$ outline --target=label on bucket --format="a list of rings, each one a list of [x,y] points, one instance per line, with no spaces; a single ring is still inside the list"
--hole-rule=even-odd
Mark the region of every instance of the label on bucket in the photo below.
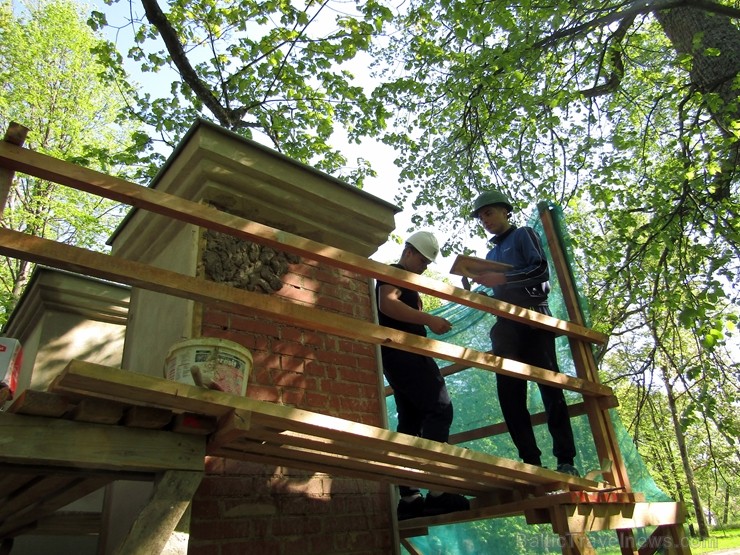
[[[165,371],[167,379],[238,395],[245,395],[247,381],[250,368],[245,360],[218,347],[200,346],[191,345],[174,348],[166,361]]]

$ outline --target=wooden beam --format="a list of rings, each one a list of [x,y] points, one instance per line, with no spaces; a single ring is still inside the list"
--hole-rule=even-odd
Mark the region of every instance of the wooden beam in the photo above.
[[[49,392],[30,389],[25,389],[15,398],[7,409],[7,413],[24,414],[60,418],[73,406],[69,399],[61,395],[55,394]]]
[[[632,529],[618,529],[616,532],[620,551],[620,555],[638,555],[636,540],[634,533]]]
[[[651,535],[640,547],[638,551],[638,555],[652,555],[658,553],[665,555],[691,555],[691,550],[682,525],[660,525],[655,529]]]
[[[422,553],[416,550],[416,549],[409,539],[405,538],[401,538],[400,541],[401,545],[408,551],[409,555],[423,555]]]
[[[35,526],[36,521],[53,513],[57,510],[103,487],[114,479],[114,476],[92,477],[80,477],[79,472],[76,477],[55,475],[42,477],[23,491],[18,493],[14,499],[18,500],[18,504],[11,507],[12,511],[6,511],[6,516],[0,518],[0,538],[18,535]]]
[[[0,435],[3,445],[0,451],[0,463],[31,465],[71,466],[79,468],[150,472],[168,469],[180,469],[193,470],[202,468],[205,454],[205,440],[201,437],[158,431],[120,427],[0,413]]]
[[[549,509],[553,530],[559,537],[559,544],[563,555],[596,555],[596,552],[589,539],[585,533],[571,530],[569,526],[569,522],[564,513],[558,505]]]
[[[508,430],[506,423],[501,422],[449,435],[448,443],[457,444],[506,433]],[[576,403],[568,406],[569,415],[571,418],[587,414],[585,403]],[[547,423],[547,413],[542,412],[531,415],[531,419],[533,426],[542,425]],[[600,404],[604,409],[618,406],[618,402],[615,396],[599,398]]]
[[[527,517],[527,524],[543,524],[551,522],[549,515],[540,516],[551,508],[568,503],[581,503],[589,505],[595,505],[611,503],[632,503],[643,498],[639,495],[620,492],[604,492],[564,491],[534,497],[525,495],[521,498],[502,503],[479,504],[484,497],[476,497],[476,505],[471,510],[459,513],[412,519],[399,522],[399,529],[403,531],[423,526],[425,527],[520,515],[528,516],[533,514],[537,517],[531,520]]]
[[[537,313],[423,276],[395,268],[336,248],[220,211],[215,208],[113,177],[4,142],[0,142],[0,163],[6,167],[84,191],[202,227],[229,234],[236,237],[309,258],[325,264],[398,285],[514,320],[586,341],[602,344],[607,341],[604,335],[582,326]]]
[[[42,535],[63,536],[84,536],[97,535],[100,533],[102,520],[100,512],[88,511],[84,512],[76,511],[58,511],[39,520],[33,527],[32,532],[34,536]]]
[[[611,396],[611,388],[599,384],[593,385],[583,380],[477,351],[385,327],[376,324],[302,305],[275,297],[252,292],[154,267],[149,265],[82,249],[6,229],[0,229],[0,253],[6,255],[97,277],[116,281],[158,292],[214,305],[237,314],[262,315],[318,331],[391,347],[457,362],[464,362],[470,366],[579,392],[585,395]]]
[[[157,554],[161,553],[192,499],[202,479],[203,471],[183,471],[167,470],[157,481],[151,498],[135,521],[129,533],[119,546],[114,551],[114,555],[126,555]]]
[[[680,524],[686,520],[682,504],[673,502],[644,503],[614,503],[599,505],[589,505],[585,504],[573,505],[564,505],[562,509],[568,521],[568,526],[571,531],[582,533],[600,530],[608,530],[642,528],[649,526]]]
[[[13,182],[15,172],[11,169],[0,166],[0,220],[2,220],[4,209],[7,203],[7,199]],[[25,141],[29,129],[15,122],[11,121],[2,141],[21,147]]]
[[[607,411],[590,397],[585,397],[584,401],[599,461],[608,460],[612,462],[611,470],[603,477],[618,487],[630,490],[630,480],[621,453],[612,421]],[[570,320],[584,326],[585,320],[576,295],[576,285],[559,238],[556,232],[551,210],[547,203],[540,203],[538,207],[541,220],[566,307]],[[576,338],[568,337],[577,376],[591,383],[600,383],[596,361],[591,346]]]

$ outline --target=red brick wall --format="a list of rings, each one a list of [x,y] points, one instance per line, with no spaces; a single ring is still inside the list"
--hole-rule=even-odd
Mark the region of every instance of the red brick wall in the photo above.
[[[207,462],[206,475],[193,501],[189,545],[189,555],[218,554],[281,555],[392,554],[391,507],[388,485],[284,467],[211,458]],[[291,406],[376,426],[383,426],[375,346],[260,318],[251,318],[206,308],[203,313],[202,336],[227,338],[248,348],[254,358],[247,389],[247,397]],[[367,278],[305,260],[283,278],[284,286],[276,295],[304,304],[365,320],[373,320],[371,300]]]

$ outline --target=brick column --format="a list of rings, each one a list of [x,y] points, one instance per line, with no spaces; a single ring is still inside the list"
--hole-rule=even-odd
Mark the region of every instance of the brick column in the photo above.
[[[207,475],[194,499],[190,514],[188,554],[292,555],[387,554],[397,552],[392,525],[392,506],[389,485],[283,466],[273,461],[245,462],[211,458],[206,461]],[[133,290],[122,366],[131,370],[161,376],[166,351],[176,340],[193,337],[221,337],[237,342],[252,351],[253,365],[246,392],[249,397],[377,426],[385,422],[385,406],[376,347],[261,317],[252,318],[147,291]],[[336,179],[206,122],[196,123],[151,186],[182,197],[207,203],[227,212],[338,248],[368,257],[389,238],[398,208]],[[111,239],[112,253],[190,275],[214,280],[366,321],[374,321],[373,292],[368,278],[281,253],[260,251],[261,246],[237,241],[190,225],[134,210]],[[208,250],[212,241],[219,243],[216,249]]]

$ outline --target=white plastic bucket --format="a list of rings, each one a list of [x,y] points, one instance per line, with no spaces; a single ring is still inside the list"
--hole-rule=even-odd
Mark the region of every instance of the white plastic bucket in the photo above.
[[[237,343],[225,339],[215,338],[194,338],[177,342],[169,349],[165,362],[164,374],[166,378],[178,382],[226,392],[231,394],[245,396],[248,378],[253,360],[250,351]]]

